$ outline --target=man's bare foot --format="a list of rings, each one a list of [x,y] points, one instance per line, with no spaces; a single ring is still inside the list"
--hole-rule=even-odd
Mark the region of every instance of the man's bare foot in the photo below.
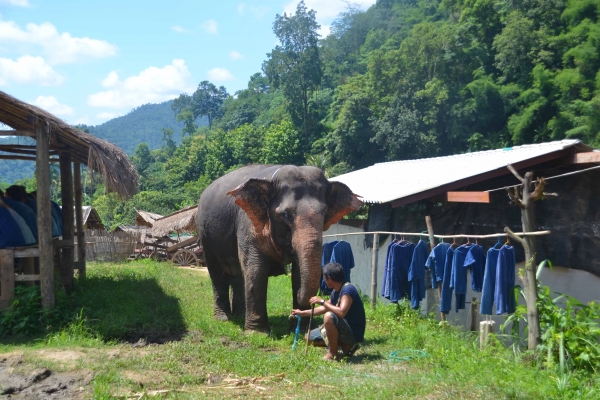
[[[324,357],[324,360],[329,361],[333,361],[337,358],[336,357],[334,354],[328,352]]]

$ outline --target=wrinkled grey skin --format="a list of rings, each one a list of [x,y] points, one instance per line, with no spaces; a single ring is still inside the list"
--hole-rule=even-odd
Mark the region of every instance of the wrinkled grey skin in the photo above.
[[[216,319],[227,320],[233,315],[245,316],[245,330],[268,332],[269,328],[266,305],[268,277],[285,273],[285,264],[292,262],[293,308],[309,309],[309,299],[317,293],[320,282],[321,270],[322,232],[349,212],[358,209],[363,203],[343,183],[329,182],[319,168],[275,165],[250,165],[234,171],[214,181],[201,195],[197,215],[197,232],[205,254],[214,294],[214,311]]]

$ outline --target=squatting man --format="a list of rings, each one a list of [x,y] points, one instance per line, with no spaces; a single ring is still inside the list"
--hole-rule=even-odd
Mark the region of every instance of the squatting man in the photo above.
[[[339,359],[338,352],[338,345],[343,350],[343,356],[351,356],[359,347],[358,343],[363,342],[366,322],[364,307],[362,300],[356,288],[350,283],[345,281],[344,269],[339,263],[328,263],[323,268],[323,279],[328,288],[332,289],[330,299],[326,301],[317,296],[311,297],[310,302],[311,306],[319,305],[314,310],[314,316],[324,315],[324,323],[325,337],[323,337],[321,328],[317,328],[310,331],[308,339],[314,346],[328,347],[328,352],[324,357],[325,361]],[[311,310],[304,310],[294,309],[291,315],[310,318]]]

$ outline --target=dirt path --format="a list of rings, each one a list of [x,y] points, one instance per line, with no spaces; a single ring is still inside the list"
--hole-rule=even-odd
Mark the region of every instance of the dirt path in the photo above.
[[[32,370],[30,365],[28,366],[24,364],[24,358],[23,354],[17,353],[0,355],[0,398],[7,399],[58,399],[77,400],[86,398],[85,393],[85,386],[89,385],[93,377],[93,371],[61,372],[56,372],[45,368],[41,368]]]

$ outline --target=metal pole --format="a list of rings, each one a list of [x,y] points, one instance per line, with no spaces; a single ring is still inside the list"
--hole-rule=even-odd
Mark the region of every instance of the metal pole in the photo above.
[[[371,292],[371,307],[375,307],[376,303],[377,289],[377,265],[378,261],[379,233],[374,233],[373,243],[372,256]]]

